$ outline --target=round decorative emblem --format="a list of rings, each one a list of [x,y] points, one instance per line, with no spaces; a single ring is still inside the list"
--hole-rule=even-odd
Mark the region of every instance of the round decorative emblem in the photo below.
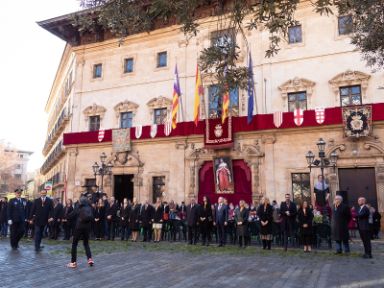
[[[367,128],[368,124],[367,118],[364,114],[359,111],[353,111],[347,118],[347,128],[354,134],[360,134],[364,132]]]
[[[223,128],[221,124],[218,124],[215,126],[214,133],[217,138],[220,138],[223,134]]]

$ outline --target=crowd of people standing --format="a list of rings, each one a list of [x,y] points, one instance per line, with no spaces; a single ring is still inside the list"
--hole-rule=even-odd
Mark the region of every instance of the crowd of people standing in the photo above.
[[[236,244],[244,248],[251,244],[252,235],[258,235],[263,249],[271,250],[273,240],[278,240],[285,250],[293,240],[304,245],[304,252],[310,252],[314,241],[314,215],[318,213],[306,200],[299,206],[291,200],[290,194],[285,194],[285,200],[279,206],[274,200],[271,204],[267,197],[263,197],[259,203],[249,204],[242,200],[236,205],[227,202],[225,198],[219,197],[217,203],[211,203],[208,197],[203,197],[202,203],[197,203],[196,199],[191,199],[189,204],[182,202],[178,204],[171,200],[169,203],[158,198],[153,206],[147,200],[140,204],[135,197],[132,202],[125,198],[120,204],[113,198],[101,193],[93,193],[88,195],[87,201],[92,210],[92,220],[89,224],[89,238],[97,240],[114,240],[118,237],[122,240],[140,241],[147,242],[152,241],[156,243],[166,240],[171,241],[185,241],[192,245],[199,243],[203,245],[209,245],[215,243],[220,247],[229,244]],[[34,237],[36,252],[42,248],[41,241],[44,236],[56,240],[62,235],[63,239],[79,238],[75,232],[78,221],[75,216],[81,203],[73,203],[69,198],[63,206],[58,199],[51,199],[46,196],[46,191],[41,191],[41,197],[37,198],[33,202],[21,197],[21,191],[16,191],[16,197],[7,202],[5,198],[0,204],[0,219],[1,235],[6,237],[10,226],[10,240],[12,249],[17,249],[19,240],[24,236]],[[365,198],[359,198],[358,209],[353,210],[343,204],[341,196],[335,196],[334,201],[331,206],[331,222],[332,238],[336,243],[336,253],[349,252],[349,245],[351,222],[356,221],[358,230],[364,244],[366,258],[372,257],[370,242],[371,238],[377,237],[380,225],[380,219],[365,202]]]

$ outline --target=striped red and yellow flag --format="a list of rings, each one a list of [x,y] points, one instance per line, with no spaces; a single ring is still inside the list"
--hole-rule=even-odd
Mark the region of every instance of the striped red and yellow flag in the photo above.
[[[222,102],[222,123],[223,125],[226,119],[229,115],[229,108],[230,100],[228,88],[226,85],[225,91],[223,95]]]
[[[197,126],[199,121],[200,101],[200,97],[204,97],[204,91],[201,78],[201,73],[200,73],[198,65],[197,64],[196,71],[196,82],[195,89],[194,108],[194,120],[195,126]]]
[[[181,95],[179,80],[177,65],[175,67],[175,80],[173,88],[173,92],[172,109],[171,113],[172,117],[172,129],[175,129],[177,125],[177,114],[179,106],[179,98]]]

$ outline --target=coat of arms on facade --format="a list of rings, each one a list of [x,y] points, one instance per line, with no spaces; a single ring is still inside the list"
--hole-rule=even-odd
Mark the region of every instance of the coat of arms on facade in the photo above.
[[[223,134],[223,128],[221,124],[216,124],[218,125],[215,125],[214,133],[217,138],[220,138]]]
[[[344,132],[346,137],[357,137],[355,138],[370,136],[372,129],[372,106],[368,105],[362,106],[355,106],[343,107],[342,113],[343,113]]]

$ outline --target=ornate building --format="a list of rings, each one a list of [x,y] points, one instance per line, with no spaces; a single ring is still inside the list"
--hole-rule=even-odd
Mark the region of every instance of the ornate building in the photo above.
[[[342,190],[350,204],[355,204],[359,195],[364,195],[382,214],[384,207],[384,91],[378,88],[383,84],[383,72],[372,74],[349,41],[348,34],[340,25],[341,17],[316,15],[309,4],[302,3],[296,15],[300,25],[293,27],[279,54],[273,58],[264,58],[264,52],[268,44],[269,34],[263,30],[249,32],[246,36],[252,57],[255,86],[255,104],[253,121],[247,125],[247,91],[236,89],[230,92],[232,117],[228,124],[230,131],[230,147],[212,147],[207,144],[209,121],[205,122],[204,117],[213,118],[221,113],[221,97],[211,75],[202,75],[205,95],[200,104],[202,120],[195,126],[193,122],[193,111],[195,72],[199,51],[208,46],[216,32],[215,17],[200,18],[200,33],[188,41],[177,25],[160,28],[148,33],[130,35],[122,41],[105,32],[103,38],[96,35],[81,35],[71,26],[71,15],[66,15],[40,22],[39,25],[67,42],[46,108],[49,118],[46,144],[43,151],[46,161],[41,169],[47,180],[54,179],[54,189],[58,194],[65,190],[65,197],[76,198],[89,186],[103,182],[103,191],[120,199],[135,196],[141,201],[154,199],[159,196],[179,202],[208,194],[214,202],[220,194],[232,202],[257,200],[264,194],[272,200],[282,201],[285,193],[291,193],[297,200],[310,199],[320,169],[309,170],[305,156],[308,150],[317,150],[316,143],[320,137],[326,141],[325,153],[328,158],[335,150],[338,154],[337,167],[324,169],[333,195]],[[179,72],[182,100],[178,126],[169,135],[164,124],[169,117],[172,101],[174,68],[177,64]],[[107,156],[104,162],[110,164],[111,173],[102,176],[91,168],[103,151]],[[224,166],[230,171],[227,190],[218,189],[219,168]],[[123,150],[116,149],[115,145],[121,144],[113,132],[129,128],[122,144],[130,144]],[[247,46],[243,39],[234,39],[243,51],[238,63],[247,64]],[[359,123],[365,128],[357,134]],[[315,110],[320,107],[326,110]]]

